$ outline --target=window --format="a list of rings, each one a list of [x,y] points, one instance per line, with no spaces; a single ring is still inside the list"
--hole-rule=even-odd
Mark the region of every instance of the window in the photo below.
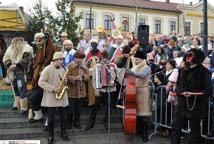
[[[110,15],[105,15],[104,18],[104,29],[107,30],[111,30],[111,24],[112,26],[111,17]]]
[[[191,30],[190,32],[191,28],[191,23],[189,22],[185,22],[184,25],[184,35],[190,35],[191,34]]]
[[[161,20],[155,20],[155,33],[157,34],[161,34]]]
[[[145,18],[140,18],[139,20],[139,24],[141,24],[145,25]]]
[[[170,32],[176,31],[176,21],[170,21]]]
[[[86,29],[91,29],[89,28],[94,29],[94,13],[93,15],[92,13],[90,18],[90,13],[87,13],[86,16]]]
[[[129,31],[129,18],[127,17],[123,17],[123,22],[122,20],[123,27],[123,31]]]

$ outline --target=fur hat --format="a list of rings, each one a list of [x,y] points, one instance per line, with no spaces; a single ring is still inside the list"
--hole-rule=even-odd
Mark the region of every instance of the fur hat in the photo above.
[[[63,45],[73,45],[73,42],[70,40],[64,40],[63,43]]]
[[[187,52],[184,57],[183,59],[186,63],[186,58],[187,58],[189,53],[193,52],[194,53],[194,57],[192,63],[197,64],[202,63],[204,61],[205,57],[205,55],[203,51],[199,49],[194,48],[188,51]]]
[[[145,52],[141,51],[138,50],[135,54],[134,57],[137,58],[143,59],[147,59],[147,54]]]
[[[128,45],[124,45],[122,48],[122,53],[125,54],[129,54],[129,53],[131,49],[132,48]]]
[[[77,50],[74,54],[74,57],[80,59],[84,59],[85,58],[85,54],[78,51]]]
[[[34,36],[34,39],[38,38],[42,38],[45,37],[45,34],[41,32],[40,33],[36,33]]]
[[[61,52],[55,52],[53,56],[53,61],[57,60],[58,59],[63,59],[64,57],[63,53]]]

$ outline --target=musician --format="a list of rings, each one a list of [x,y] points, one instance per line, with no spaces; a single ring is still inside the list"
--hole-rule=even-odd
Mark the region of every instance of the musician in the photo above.
[[[115,94],[116,88],[115,84],[116,76],[117,71],[116,66],[115,64],[109,63],[108,58],[108,53],[107,51],[103,51],[102,53],[101,62],[101,75],[98,77],[96,77],[95,70],[96,66],[100,65],[98,64],[96,65],[93,72],[92,79],[93,80],[92,82],[95,92],[96,99],[95,102],[94,106],[93,106],[91,111],[89,120],[87,125],[85,129],[86,130],[88,130],[94,127],[94,123],[96,118],[96,115],[102,103],[106,102],[107,102],[108,94],[108,89],[109,89],[111,97]],[[108,64],[110,68],[109,71],[111,71],[111,76],[110,85],[108,88],[107,79],[107,66]],[[108,116],[107,118],[108,110],[108,104],[106,103],[107,109],[106,107],[106,112],[104,120],[104,124],[105,128],[107,128],[107,124]],[[102,81],[101,88],[102,89],[97,89],[96,86],[96,81],[98,81],[100,80]]]
[[[149,118],[151,115],[150,104],[149,99],[150,101],[149,92],[149,80],[151,72],[151,68],[147,65],[146,60],[146,53],[145,53],[142,51],[137,51],[135,54],[133,60],[132,58],[133,66],[132,68],[127,70],[126,73],[126,74],[135,76],[136,78],[136,88],[137,100],[136,98],[137,104],[137,114],[138,118],[137,120],[139,125],[137,125],[138,128],[142,128],[142,140],[145,142],[149,141],[148,140],[148,126]]]
[[[212,90],[211,73],[204,67],[203,67],[202,63],[205,57],[203,52],[201,50],[197,49],[192,49],[188,51],[184,57],[184,67],[179,70],[178,75],[176,91],[177,97],[177,104],[175,105],[174,114],[172,125],[172,127],[171,144],[180,144],[180,139],[182,131],[182,126],[185,121],[185,119],[188,119],[190,124],[190,130],[189,144],[201,144],[201,138],[200,134],[201,130],[200,124],[201,120],[202,119],[206,116],[208,108],[208,102],[209,96],[212,96]]]
[[[75,56],[75,60],[70,64],[68,66],[68,71],[69,71],[67,79],[68,79],[68,84],[69,90],[68,88],[69,106],[67,112],[67,129],[71,130],[73,121],[73,115],[74,117],[74,125],[77,129],[81,129],[81,126],[79,122],[80,118],[82,102],[84,97],[86,97],[86,82],[89,78],[89,73],[88,69],[83,60],[83,58],[86,56],[77,51],[74,55]]]
[[[69,139],[66,133],[66,130],[65,107],[69,105],[67,93],[64,94],[61,99],[56,99],[56,93],[59,93],[60,89],[60,85],[63,78],[65,76],[66,70],[61,66],[63,61],[64,56],[63,56],[62,52],[55,52],[53,58],[53,63],[52,63],[46,67],[44,69],[41,74],[38,84],[44,91],[42,100],[41,105],[42,107],[46,107],[47,109],[48,123],[48,144],[52,144],[54,139],[54,119],[57,108],[59,110],[60,128],[61,132],[60,137],[65,141],[69,141]]]
[[[27,79],[28,65],[31,60],[33,57],[33,48],[25,42],[24,38],[22,36],[18,36],[14,38],[13,37],[11,44],[6,51],[4,55],[3,60],[4,65],[8,68],[7,75],[10,81],[12,82],[13,90],[15,94],[15,98],[14,105],[12,110],[18,110],[18,109],[20,105],[20,114],[26,114],[27,110]]]
[[[74,59],[74,53],[77,51],[73,49],[73,44],[71,40],[65,40],[63,43],[63,50],[62,51],[64,55],[63,65],[66,67],[67,65],[73,61],[74,61],[75,57]]]
[[[92,72],[94,68],[94,66],[98,63],[100,58],[101,58],[102,53],[101,52],[98,48],[98,40],[94,38],[90,40],[91,46],[91,48],[86,57],[85,61],[87,66],[89,70],[90,79],[88,81],[88,85],[87,83],[88,89],[87,87],[88,93],[87,91],[88,101],[88,106],[92,106],[95,102],[95,94],[94,89],[92,85]]]
[[[91,46],[90,40],[91,38],[91,36],[89,32],[85,32],[82,40],[80,40],[79,44],[78,42],[77,50],[85,54],[86,56],[89,51]]]
[[[29,117],[29,122],[33,122],[42,121],[43,117],[43,115],[41,109],[41,102],[43,94],[43,90],[38,86],[38,82],[41,72],[45,66],[49,65],[52,60],[54,52],[56,51],[56,49],[53,44],[52,40],[50,39],[49,35],[42,33],[36,33],[34,36],[34,42],[36,45],[34,62],[33,69],[34,70],[32,82],[32,92],[29,98],[29,101],[32,111],[31,111],[30,109],[28,119]],[[33,111],[35,115],[34,114],[34,118],[32,112]]]
[[[122,55],[122,47],[124,46],[123,41],[123,36],[120,34],[119,34],[116,39],[116,41],[115,39],[116,43],[111,45],[109,51],[109,56],[108,60],[111,62],[114,62],[115,59],[121,55]]]
[[[62,51],[64,46],[63,42],[66,40],[68,40],[68,34],[66,32],[62,32],[60,36],[61,36],[60,39],[60,41],[55,44],[56,50],[57,51]]]

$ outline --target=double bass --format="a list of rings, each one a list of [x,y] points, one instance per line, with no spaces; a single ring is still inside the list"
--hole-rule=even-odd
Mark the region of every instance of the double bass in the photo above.
[[[136,128],[137,110],[136,95],[136,91],[135,76],[128,75],[127,77],[126,75],[126,87],[125,92],[124,109],[124,128],[124,132],[125,134],[134,135],[136,134]],[[137,50],[139,46],[137,43],[131,50],[129,54],[129,56],[127,60],[127,67],[128,67],[130,63],[131,57]]]

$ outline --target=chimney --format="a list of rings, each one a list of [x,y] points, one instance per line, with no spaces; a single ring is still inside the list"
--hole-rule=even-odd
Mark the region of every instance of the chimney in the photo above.
[[[170,0],[165,0],[166,3],[170,3]]]
[[[193,2],[191,2],[188,4],[192,6],[193,4]]]
[[[24,11],[24,8],[25,7],[21,6],[19,8],[23,15]]]

